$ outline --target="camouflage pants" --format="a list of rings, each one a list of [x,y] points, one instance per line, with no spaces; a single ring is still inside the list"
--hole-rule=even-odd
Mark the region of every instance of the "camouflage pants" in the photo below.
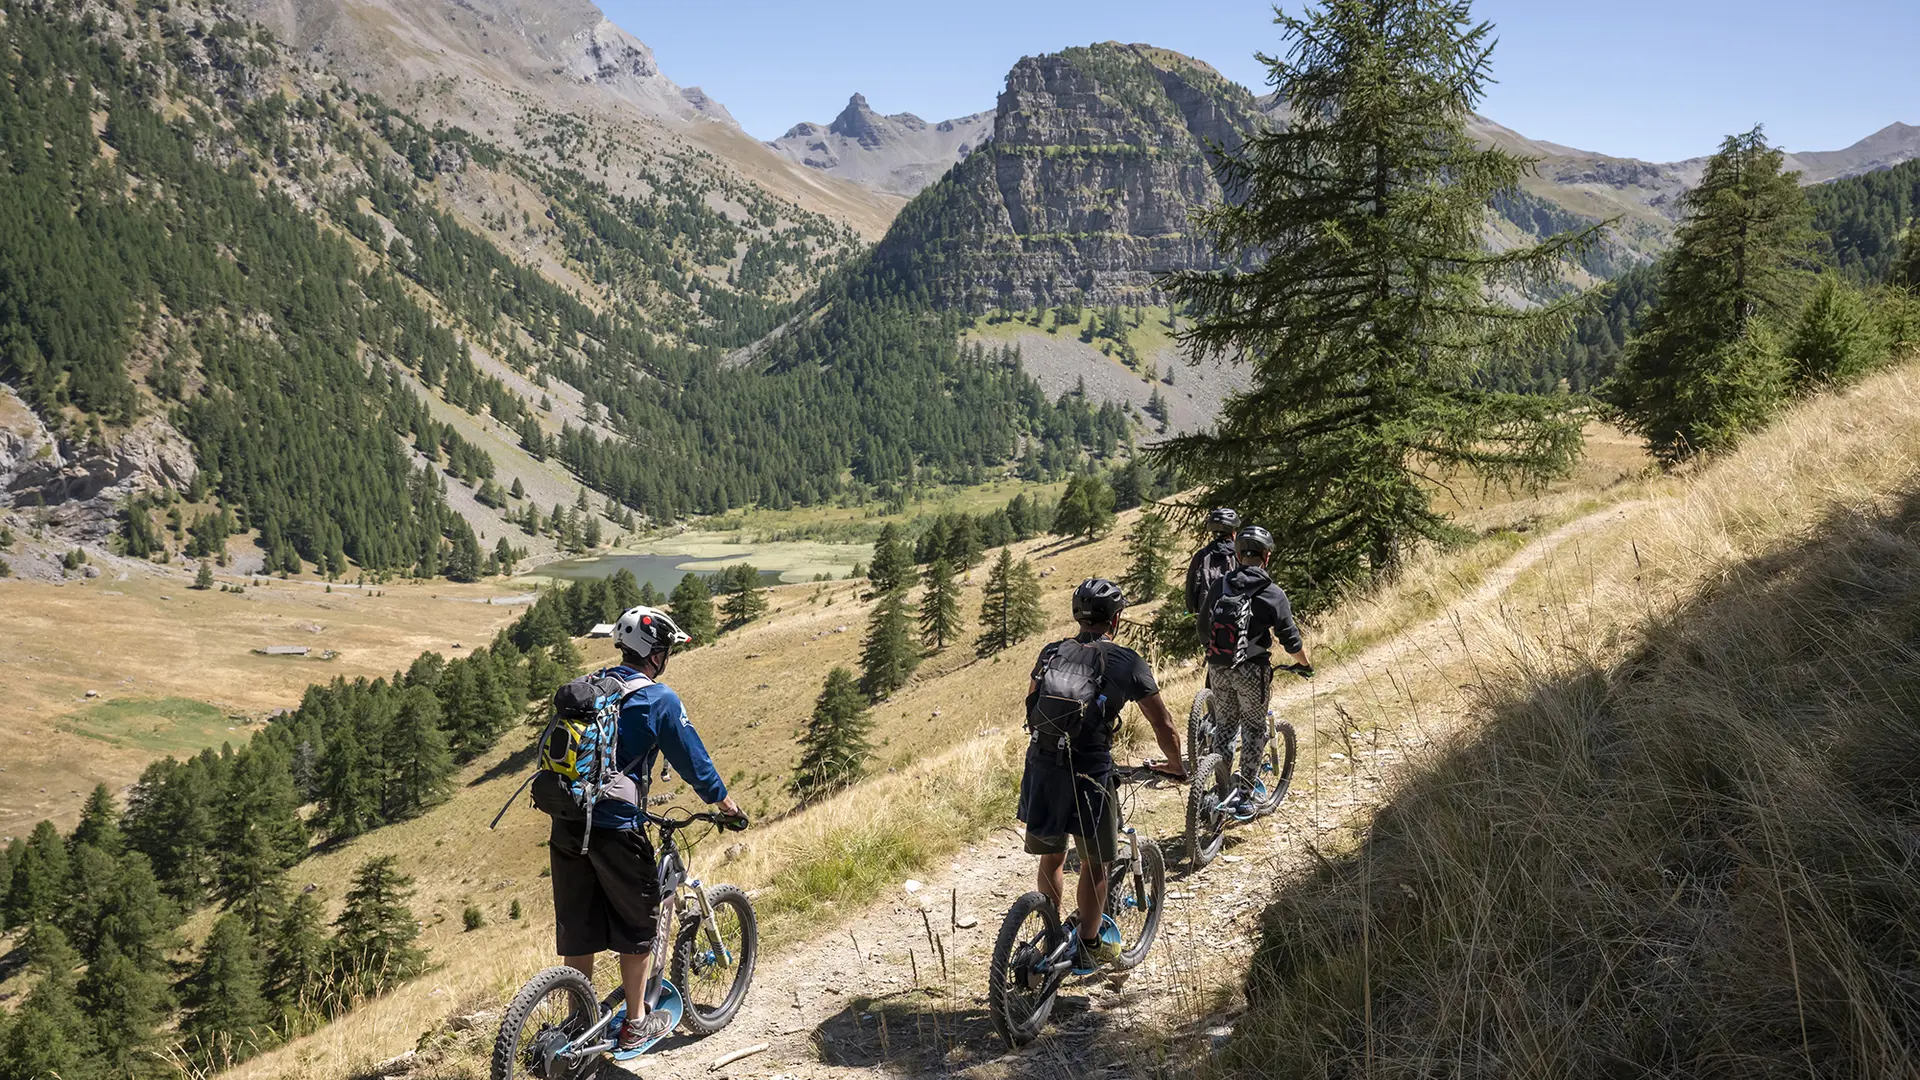
[[[1260,779],[1261,758],[1268,740],[1266,717],[1270,700],[1272,670],[1266,657],[1262,657],[1230,667],[1216,667],[1210,670],[1212,700],[1219,750],[1225,747],[1238,731],[1240,776],[1251,783]]]

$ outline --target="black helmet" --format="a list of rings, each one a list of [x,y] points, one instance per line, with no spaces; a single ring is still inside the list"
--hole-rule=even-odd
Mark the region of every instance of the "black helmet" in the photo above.
[[[1076,621],[1084,624],[1113,623],[1127,604],[1120,589],[1112,582],[1103,578],[1091,578],[1082,582],[1076,589],[1072,598],[1072,612]]]
[[[1240,518],[1235,508],[1219,507],[1210,511],[1206,519],[1207,529],[1217,534],[1230,534],[1239,528]]]
[[[1276,545],[1269,531],[1259,526],[1248,526],[1237,531],[1234,543],[1236,554],[1244,556],[1258,556],[1271,555]]]

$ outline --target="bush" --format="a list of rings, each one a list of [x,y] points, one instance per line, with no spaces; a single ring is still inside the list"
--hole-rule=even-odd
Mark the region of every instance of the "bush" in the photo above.
[[[517,898],[511,901],[508,913],[510,920],[518,920],[522,918],[523,912],[521,901]]]
[[[76,570],[87,562],[86,554],[80,548],[75,548],[66,553],[62,559],[62,567],[69,572]]]
[[[464,932],[471,932],[479,929],[485,925],[484,915],[481,908],[476,905],[467,905],[462,914]]]

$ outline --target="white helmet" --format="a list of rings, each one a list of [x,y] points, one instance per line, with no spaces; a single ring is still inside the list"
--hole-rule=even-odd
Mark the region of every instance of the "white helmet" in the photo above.
[[[613,638],[623,648],[641,658],[667,647],[685,644],[692,640],[667,613],[653,607],[637,606],[623,613],[616,623]]]

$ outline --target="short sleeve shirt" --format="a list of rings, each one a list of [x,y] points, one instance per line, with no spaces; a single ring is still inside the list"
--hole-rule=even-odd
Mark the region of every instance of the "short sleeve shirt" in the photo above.
[[[1087,755],[1110,757],[1112,729],[1127,705],[1159,692],[1159,688],[1149,665],[1137,652],[1109,640],[1101,640],[1097,646],[1105,656],[1101,693],[1105,700],[1105,714],[1076,748],[1075,758]],[[1061,644],[1056,641],[1042,649],[1031,672],[1031,678],[1038,679]],[[1027,705],[1030,710],[1033,703],[1030,695]]]

